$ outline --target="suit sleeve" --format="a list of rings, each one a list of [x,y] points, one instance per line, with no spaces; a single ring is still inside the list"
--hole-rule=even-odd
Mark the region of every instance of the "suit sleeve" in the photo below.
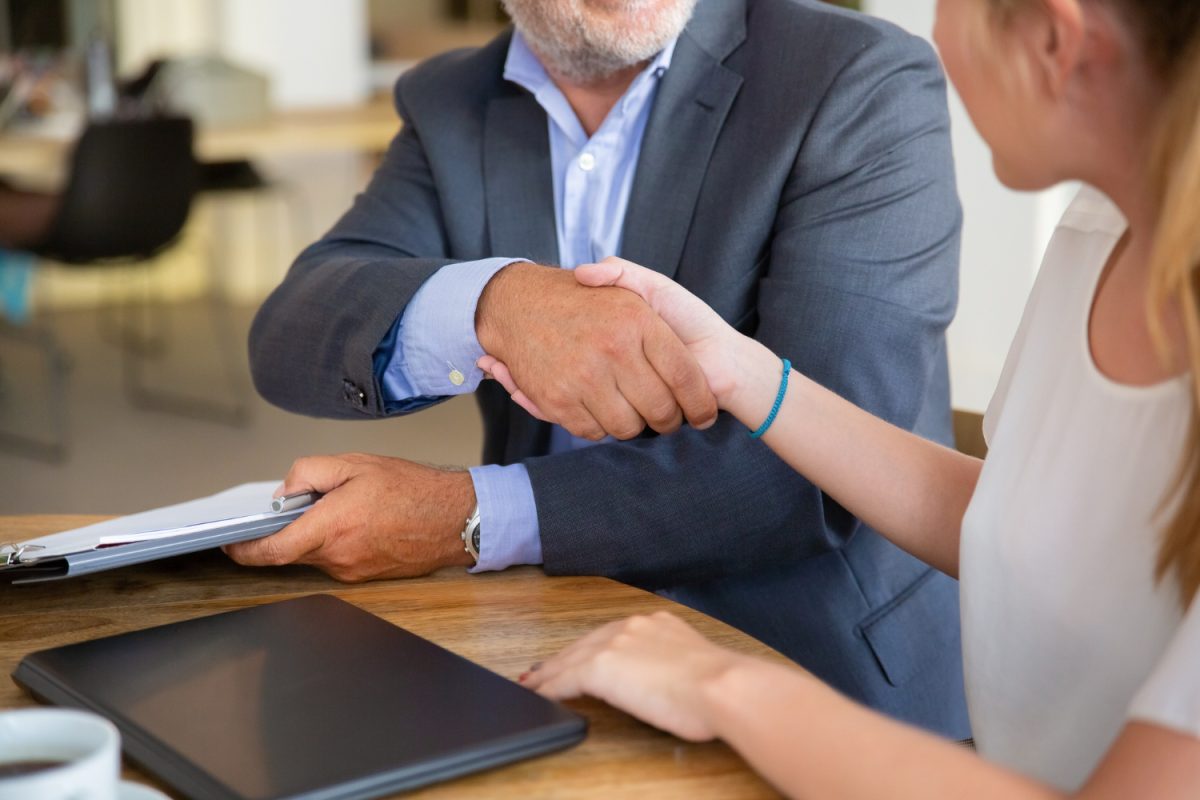
[[[423,283],[448,262],[445,228],[437,191],[417,128],[406,118],[402,79],[396,90],[397,109],[404,124],[365,191],[357,197],[352,207],[323,238],[300,254],[283,281],[261,307],[252,325],[249,343],[251,369],[255,385],[264,398],[287,410],[314,416],[357,419],[384,415],[387,411],[372,356]]]
[[[954,180],[944,82],[935,56],[921,40],[893,35],[858,53],[835,77],[811,122],[779,204],[767,270],[760,281],[755,336],[812,378],[885,419],[911,430],[930,414],[948,425],[944,334],[956,304],[960,216]],[[860,523],[787,466],[734,419],[725,414],[708,432],[686,429],[674,435],[605,445],[526,461],[538,509],[545,570],[552,574],[601,574],[646,586],[664,586],[799,560],[842,547]]]

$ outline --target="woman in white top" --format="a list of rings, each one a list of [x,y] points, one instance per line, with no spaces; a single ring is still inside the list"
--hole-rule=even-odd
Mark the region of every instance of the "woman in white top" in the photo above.
[[[1037,189],[1071,178],[1090,184],[1069,209],[1053,239],[984,425],[991,451],[984,463],[889,426],[795,373],[781,390],[781,360],[754,341],[738,334],[693,296],[656,273],[614,259],[578,270],[579,281],[637,291],[669,322],[702,365],[721,406],[752,427],[771,420],[764,441],[846,508],[909,551],[961,580],[965,667],[978,755],[860,707],[802,673],[721,650],[669,615],[620,621],[594,632],[522,678],[523,683],[557,699],[590,693],[687,739],[723,738],[789,796],[825,798],[1200,798],[1200,436],[1197,411],[1200,394],[1200,4],[1193,0],[940,0],[936,38],[948,71],[993,152],[998,175],[1013,188]],[[537,406],[513,387],[502,364],[489,367],[535,413]]]

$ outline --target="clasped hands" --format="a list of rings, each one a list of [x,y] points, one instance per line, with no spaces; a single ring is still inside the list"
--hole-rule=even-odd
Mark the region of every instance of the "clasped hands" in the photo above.
[[[494,277],[481,296],[476,317],[477,335],[486,354],[476,365],[506,388],[515,402],[539,419],[560,424],[574,435],[595,441],[609,435],[622,440],[636,437],[647,425],[659,433],[673,433],[685,421],[702,430],[716,421],[717,401],[699,356],[705,354],[703,336],[684,336],[708,331],[678,331],[654,304],[674,299],[667,286],[683,290],[663,276],[623,260],[612,258],[571,271],[525,263],[511,265]],[[718,316],[697,300],[696,304],[719,320]],[[669,313],[682,304],[667,302]]]
[[[708,306],[667,277],[622,259],[611,258],[570,271],[529,264],[514,264],[497,275],[484,292],[477,311],[477,333],[486,353],[476,365],[504,386],[515,402],[539,419],[560,424],[574,435],[596,441],[608,434],[618,439],[634,438],[647,426],[662,434],[676,431],[685,419],[695,428],[706,429],[715,423],[719,401],[732,390],[733,346],[737,334]],[[535,292],[540,322],[532,326],[527,316],[509,310],[529,307],[516,293]]]
[[[712,426],[732,387],[740,336],[704,303],[666,277],[626,261],[612,258],[572,271],[525,263],[511,264],[491,279],[481,296],[476,315],[477,336],[486,353],[478,365],[508,389],[515,401],[539,418],[560,424],[575,435],[598,441],[607,434],[623,440],[637,436],[647,424],[661,434],[676,431],[685,419],[697,429]],[[245,565],[310,564],[345,582],[422,575],[444,566],[471,564],[458,536],[477,501],[468,472],[431,467],[396,458],[350,454],[296,460],[277,494],[314,491],[325,495],[313,508],[278,534],[226,547],[226,554]]]

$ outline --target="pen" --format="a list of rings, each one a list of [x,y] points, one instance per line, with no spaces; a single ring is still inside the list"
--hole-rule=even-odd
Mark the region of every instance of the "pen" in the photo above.
[[[316,502],[323,494],[313,491],[304,492],[287,495],[272,499],[271,504],[272,512],[279,513],[290,511],[301,508]]]

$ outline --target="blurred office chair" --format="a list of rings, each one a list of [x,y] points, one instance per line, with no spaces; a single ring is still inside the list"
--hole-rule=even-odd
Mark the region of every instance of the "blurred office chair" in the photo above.
[[[224,245],[236,238],[231,232],[236,228],[247,229],[236,222],[249,210],[257,219],[248,229],[253,235],[241,237],[253,243],[260,274],[254,277],[258,283],[274,283],[279,278],[270,267],[289,263],[295,255],[291,248],[298,237],[311,229],[309,211],[299,190],[276,177],[265,176],[257,165],[247,158],[200,162],[196,199],[208,205],[213,223],[210,273],[214,280],[222,280],[221,267],[234,262],[232,251]],[[159,113],[188,115],[202,127],[252,126],[264,123],[270,115],[269,82],[266,77],[244,66],[212,55],[196,57],[151,60],[141,74],[121,85],[122,99],[128,106]],[[264,253],[273,232],[281,234],[274,237],[274,250]],[[280,235],[286,245],[280,253]]]
[[[146,262],[174,243],[186,222],[197,185],[197,168],[193,153],[193,124],[184,117],[160,117],[139,119],[115,119],[90,122],[74,148],[68,182],[46,237],[25,248],[32,254],[77,267]],[[122,351],[122,371],[125,390],[135,405],[236,423],[246,419],[250,393],[236,365],[237,351],[226,305],[219,297],[219,286],[212,287],[215,334],[236,397],[232,406],[146,387],[142,363],[165,352],[166,311],[159,303],[144,304],[158,316],[152,323],[156,333],[136,328],[121,311],[108,327]],[[0,446],[50,460],[61,460],[66,454],[66,358],[51,331],[9,328],[7,333],[44,353],[51,377],[50,415],[53,429],[49,438],[14,432],[0,432]]]
[[[193,124],[185,117],[95,121],[88,125],[74,148],[67,186],[61,197],[59,209],[45,237],[28,248],[31,253],[67,264],[82,266],[142,261],[153,257],[173,242],[185,224],[196,188],[196,165],[192,154]]]

